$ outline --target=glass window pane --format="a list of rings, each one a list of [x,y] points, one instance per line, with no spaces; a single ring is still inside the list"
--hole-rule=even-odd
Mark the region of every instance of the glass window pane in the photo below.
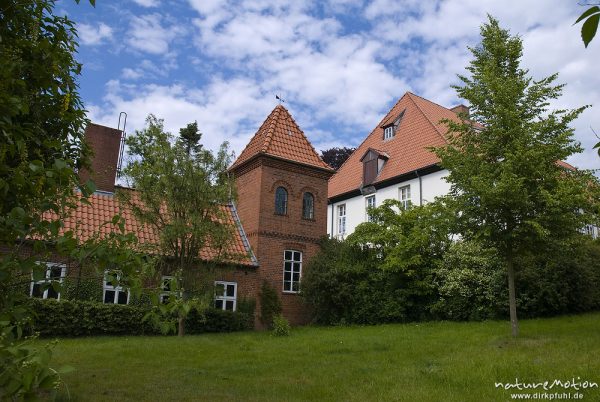
[[[234,297],[235,295],[235,285],[231,284],[230,283],[227,287],[226,296],[230,297]]]
[[[234,309],[234,301],[230,300],[227,300],[225,304],[225,310],[233,311]]]
[[[215,301],[215,308],[218,309],[223,309],[223,300],[219,299],[218,299],[216,300]]]
[[[299,252],[294,252],[294,260],[297,261],[301,261],[301,253]]]
[[[127,292],[125,291],[119,291],[118,294],[118,304],[127,304]]]
[[[41,288],[41,284],[35,284],[33,285],[32,296],[35,297],[42,297],[43,295],[42,289]]]
[[[299,283],[297,282],[293,282],[292,285],[292,290],[294,291],[298,291],[299,289]]]
[[[300,278],[300,274],[298,273],[294,273],[293,276],[293,281],[298,282],[299,282]]]
[[[49,268],[49,278],[58,280],[59,279],[61,278],[62,267],[60,266],[53,266]]]
[[[291,289],[291,282],[289,281],[284,281],[284,291],[290,291]]]
[[[54,288],[51,283],[47,290],[47,298],[58,299],[58,296],[59,294]],[[57,282],[55,286],[59,286]]]
[[[284,255],[285,260],[290,260],[292,259],[292,255],[293,255],[292,251],[285,251],[285,257]]]
[[[215,288],[215,295],[219,297],[221,297],[225,295],[225,285],[222,283],[216,283]]]
[[[106,290],[105,293],[104,299],[104,303],[114,303],[115,293],[115,291],[111,290]]]
[[[291,271],[292,269],[292,262],[285,262],[284,265],[284,271],[287,272]]]
[[[290,281],[291,279],[291,274],[292,276],[291,272],[284,272],[284,280],[286,281]]]

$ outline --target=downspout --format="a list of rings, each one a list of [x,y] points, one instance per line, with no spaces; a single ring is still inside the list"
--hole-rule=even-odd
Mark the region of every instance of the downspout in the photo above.
[[[334,234],[334,229],[333,224],[334,226],[334,206],[332,202],[331,205],[331,231],[330,238],[332,238],[333,240]]]
[[[422,178],[418,171],[419,170],[415,170],[415,172],[419,180],[419,206],[422,206],[422,199],[423,201],[422,194]]]

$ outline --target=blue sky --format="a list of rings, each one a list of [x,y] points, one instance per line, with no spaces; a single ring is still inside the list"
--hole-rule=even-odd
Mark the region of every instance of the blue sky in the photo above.
[[[84,0],[78,6],[73,0],[62,0],[57,3],[57,12],[66,14],[77,23],[80,44],[78,60],[84,65],[80,83],[80,91],[93,122],[116,127],[120,111],[128,112],[127,133],[143,128],[145,118],[150,112],[165,119],[165,126],[173,133],[195,119],[204,135],[203,142],[213,150],[226,139],[238,155],[276,104],[275,94],[282,96],[286,106],[318,150],[336,146],[356,146],[372,130],[387,111],[407,90],[448,107],[461,103],[451,86],[471,58],[466,46],[477,46],[480,25],[489,13],[499,19],[502,26],[522,36],[524,44],[523,64],[536,80],[559,71],[559,82],[567,84],[563,97],[552,105],[557,108],[572,108],[586,104],[597,105],[582,114],[575,124],[576,136],[587,151],[568,160],[581,168],[600,168],[600,159],[591,148],[597,141],[591,127],[600,135],[600,78],[597,67],[600,56],[600,37],[585,50],[579,36],[579,27],[571,25],[584,8],[571,0],[446,0],[442,1],[392,0],[359,1],[345,0],[312,1],[308,0],[287,1],[271,0],[238,1],[218,0],[136,0],[116,1],[98,0],[95,9]]]

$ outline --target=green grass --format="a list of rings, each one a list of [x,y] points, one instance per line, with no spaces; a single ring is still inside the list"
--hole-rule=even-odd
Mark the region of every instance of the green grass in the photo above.
[[[151,400],[264,401],[288,401],[301,400],[326,401],[509,401],[511,392],[495,388],[494,382],[513,382],[517,378],[524,383],[576,378],[600,383],[600,313],[547,319],[521,321],[521,338],[510,339],[508,322],[462,323],[445,322],[364,327],[314,327],[294,328],[290,337],[274,337],[265,332],[255,332],[178,337],[99,337],[61,340],[55,350],[53,365],[73,365],[77,370],[63,376],[73,401]],[[600,389],[580,390],[587,401],[600,400]],[[66,400],[66,390],[61,390],[61,398]],[[564,391],[554,388],[551,393]]]

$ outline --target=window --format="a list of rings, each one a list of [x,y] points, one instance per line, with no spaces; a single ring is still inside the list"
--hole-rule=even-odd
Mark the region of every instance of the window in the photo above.
[[[385,128],[384,129],[384,140],[392,138],[394,135],[394,126],[389,126]]]
[[[173,287],[175,278],[172,276],[162,276],[161,283],[161,291],[162,291],[159,296],[161,304],[167,304],[170,300],[171,295],[173,295],[174,291],[173,292],[174,285]]]
[[[399,199],[404,209],[408,209],[409,208],[411,204],[411,200],[410,185],[402,187],[399,188]]]
[[[375,208],[376,204],[376,199],[375,195],[372,195],[365,198],[366,204],[366,211],[367,221],[369,222],[373,222],[374,218],[373,217],[369,212],[370,207],[371,208]]]
[[[347,205],[343,204],[337,207],[338,211],[338,234],[342,235],[346,233],[346,206]]]
[[[232,311],[236,311],[237,284],[236,282],[215,281],[215,308],[218,309]]]
[[[302,215],[304,219],[314,219],[314,197],[311,193],[307,192],[303,194],[303,206]]]
[[[55,299],[60,300],[60,291],[57,292],[53,287],[52,284],[57,282],[62,283],[64,278],[66,275],[66,266],[67,265],[47,262],[38,262],[39,265],[45,266],[45,270],[43,279],[37,280],[32,280],[30,288],[30,296],[46,299]]]
[[[284,267],[283,290],[285,292],[295,293],[299,292],[300,288],[300,281],[302,265],[302,252],[298,251],[290,250],[284,250]]]
[[[279,187],[276,189],[275,200],[275,213],[279,215],[286,215],[287,213],[287,203],[288,195],[287,190],[283,187]]]
[[[129,290],[125,288],[120,285],[121,275],[121,271],[109,271],[105,271],[103,287],[103,302],[106,304],[128,304],[130,295]]]

